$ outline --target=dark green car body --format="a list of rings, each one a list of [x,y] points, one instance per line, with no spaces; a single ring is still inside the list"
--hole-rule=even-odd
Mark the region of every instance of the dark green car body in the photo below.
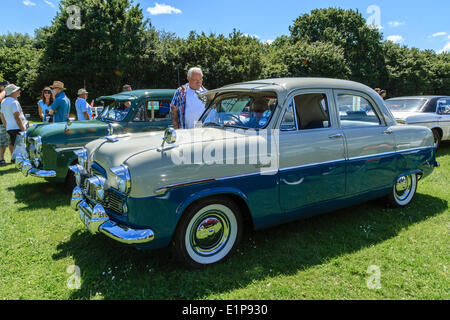
[[[25,135],[25,140],[27,151],[25,155],[21,154],[16,160],[16,167],[26,175],[38,176],[54,182],[64,182],[68,180],[68,166],[75,164],[78,160],[74,152],[93,140],[112,135],[165,130],[171,123],[170,103],[176,91],[171,89],[151,89],[125,92],[110,96],[104,96],[96,99],[106,105],[97,120],[83,121],[76,121],[64,123],[38,124],[29,128]],[[115,118],[117,111],[110,111],[108,106],[123,104],[124,111],[122,111],[119,117]],[[39,141],[39,146],[36,146],[37,141]]]

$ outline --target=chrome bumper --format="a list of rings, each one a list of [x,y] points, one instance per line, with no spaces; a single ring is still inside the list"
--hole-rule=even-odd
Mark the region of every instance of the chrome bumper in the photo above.
[[[22,172],[25,176],[31,175],[32,176],[43,178],[47,178],[56,177],[56,172],[53,170],[40,170],[34,167],[32,163],[28,157],[21,155],[23,154],[18,154],[16,157],[15,161],[15,165],[18,170]]]
[[[141,244],[151,242],[154,238],[154,232],[150,229],[133,229],[119,225],[110,219],[104,208],[101,204],[97,204],[93,207],[87,202],[80,187],[75,187],[72,194],[71,206],[75,210],[79,210],[80,219],[92,234],[102,233],[107,236],[119,242],[127,244]]]

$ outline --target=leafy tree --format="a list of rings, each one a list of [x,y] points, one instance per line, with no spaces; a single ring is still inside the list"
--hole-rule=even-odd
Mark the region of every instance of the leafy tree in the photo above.
[[[327,9],[318,9],[312,10],[310,14],[305,14],[298,17],[290,27],[291,37],[294,42],[303,41],[309,43],[319,42],[330,43],[343,48],[344,56],[351,70],[351,79],[357,81],[365,83],[370,86],[378,86],[381,80],[385,75],[384,61],[382,53],[382,36],[377,29],[367,25],[365,20],[358,11],[335,8],[329,8]]]
[[[43,54],[40,60],[39,77],[36,83],[36,90],[56,80],[63,81],[71,97],[75,96],[78,89],[85,86],[92,93],[91,97],[119,92],[124,82],[140,87],[144,82],[146,66],[152,65],[149,47],[152,46],[148,32],[151,28],[150,22],[143,19],[143,13],[139,5],[133,6],[129,0],[62,0],[57,14],[51,26],[41,29],[38,34],[40,44],[43,48]],[[68,28],[67,22],[74,14],[67,9],[74,4],[80,8],[82,29]]]
[[[21,87],[23,92],[21,100],[27,103],[35,103],[34,94],[32,87],[35,80],[36,73],[35,73],[37,64],[41,51],[37,49],[35,39],[26,34],[13,33],[15,34],[8,33],[8,34],[0,36],[0,70],[2,78]]]

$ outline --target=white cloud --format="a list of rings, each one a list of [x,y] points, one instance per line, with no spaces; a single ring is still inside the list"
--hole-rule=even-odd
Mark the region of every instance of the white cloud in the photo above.
[[[389,22],[388,21],[388,25],[392,27],[397,27],[405,24],[405,22],[393,21]]]
[[[172,6],[163,4],[155,3],[155,5],[156,6],[147,8],[147,10],[151,15],[170,14],[181,14],[182,12],[181,10],[173,7]]]
[[[401,35],[390,35],[392,36],[388,36],[387,39],[388,41],[392,41],[394,43],[401,43],[405,40],[404,39]]]
[[[441,37],[442,36],[447,36],[447,33],[445,32],[438,32],[436,33],[435,33],[429,36],[429,38]]]
[[[29,0],[23,0],[23,4],[26,6],[36,6],[36,3],[33,2]]]
[[[275,40],[266,40],[264,43],[271,45],[274,41]]]
[[[448,42],[444,47],[442,50],[438,51],[439,55],[441,53],[447,52],[448,53],[450,53],[450,42]]]
[[[44,0],[44,2],[48,5],[53,8],[55,8],[55,4],[52,2],[48,0]]]

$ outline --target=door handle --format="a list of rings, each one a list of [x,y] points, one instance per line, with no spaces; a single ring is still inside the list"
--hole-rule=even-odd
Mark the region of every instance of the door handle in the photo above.
[[[297,185],[301,184],[304,180],[303,176],[302,179],[301,177],[298,181],[292,182],[290,182],[285,179],[281,179],[281,182],[285,184],[293,186],[293,185]]]
[[[386,129],[388,130],[383,131],[383,134],[388,134],[389,135],[393,133],[394,132],[390,129]]]
[[[343,134],[332,134],[334,135],[330,135],[329,138],[330,139],[338,139],[343,137]]]

